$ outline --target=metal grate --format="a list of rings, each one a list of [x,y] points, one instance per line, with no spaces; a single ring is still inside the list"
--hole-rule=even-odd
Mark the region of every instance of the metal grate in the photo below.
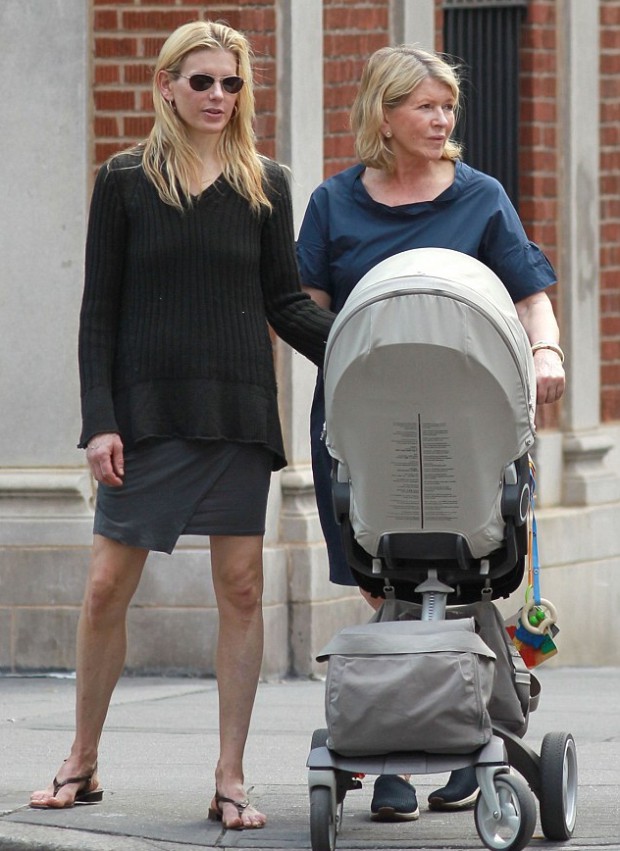
[[[513,0],[444,0],[444,43],[446,52],[462,64],[463,111],[455,135],[464,145],[464,160],[474,167],[494,176],[503,184],[514,205],[518,206],[518,177],[519,57],[520,31],[526,3]]]
[[[443,9],[456,8],[504,7],[526,7],[528,0],[444,0],[443,5]]]

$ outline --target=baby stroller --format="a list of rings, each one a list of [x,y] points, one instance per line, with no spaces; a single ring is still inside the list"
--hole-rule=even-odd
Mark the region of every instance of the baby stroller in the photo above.
[[[538,705],[539,685],[512,644],[493,600],[510,595],[522,582],[527,551],[530,498],[529,452],[534,444],[535,382],[530,345],[503,284],[485,265],[459,252],[433,248],[405,251],[378,264],[360,281],[332,326],[325,357],[326,445],[333,459],[333,497],[348,560],[361,587],[384,594],[386,601],[373,622],[341,630],[317,658],[329,661],[326,683],[326,728],[314,731],[308,760],[312,851],[334,850],[347,791],[360,787],[360,774],[427,774],[474,766],[480,790],[474,812],[477,833],[487,848],[518,851],[528,844],[536,827],[536,796],[545,837],[560,841],[571,838],[576,819],[577,767],[575,744],[571,733],[548,732],[538,755],[523,740],[529,713]]]

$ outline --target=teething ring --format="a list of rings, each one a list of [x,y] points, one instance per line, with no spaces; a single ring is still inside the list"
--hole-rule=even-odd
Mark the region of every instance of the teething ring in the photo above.
[[[549,629],[557,620],[557,613],[553,604],[549,601],[545,599],[540,599],[537,603],[533,599],[526,603],[521,612],[520,620],[523,627],[530,633],[541,635],[545,634]],[[544,611],[544,618],[534,626],[529,619],[530,612],[535,610],[540,611]]]

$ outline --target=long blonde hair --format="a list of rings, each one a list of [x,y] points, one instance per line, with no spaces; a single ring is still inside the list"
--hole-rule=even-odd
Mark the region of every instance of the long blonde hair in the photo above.
[[[261,160],[256,148],[253,126],[255,107],[251,62],[252,52],[245,35],[220,22],[196,21],[181,26],[170,35],[160,50],[153,77],[153,98],[155,117],[153,128],[142,146],[142,165],[147,176],[153,183],[163,201],[181,210],[191,204],[190,183],[200,165],[199,159],[191,144],[184,124],[162,94],[157,83],[159,73],[163,70],[178,78],[185,58],[194,51],[206,49],[223,49],[233,53],[237,63],[237,73],[244,79],[244,85],[239,93],[234,113],[218,141],[218,154],[223,165],[223,175],[236,191],[248,200],[253,210],[258,211],[263,207],[270,209],[271,204],[265,193]]]
[[[394,157],[380,129],[384,119],[384,109],[393,109],[405,100],[424,79],[430,77],[448,86],[454,98],[456,111],[458,110],[460,95],[460,85],[456,69],[438,55],[411,45],[400,45],[378,49],[370,58],[363,69],[359,88],[351,112],[351,125],[354,133],[357,156],[365,166],[392,172],[395,166]],[[461,145],[449,138],[444,147],[442,158],[454,161],[461,156]]]

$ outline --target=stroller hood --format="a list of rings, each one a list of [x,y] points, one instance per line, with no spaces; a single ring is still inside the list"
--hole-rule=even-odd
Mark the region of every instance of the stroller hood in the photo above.
[[[336,318],[328,338],[324,368],[327,449],[337,463],[337,479],[350,482],[350,519],[357,542],[374,557],[382,534],[404,532],[446,532],[463,535],[474,558],[485,557],[502,542],[505,524],[501,514],[501,499],[506,467],[530,450],[535,438],[535,378],[530,344],[505,287],[489,268],[468,255],[445,249],[428,248],[402,252],[378,264],[362,278]]]

